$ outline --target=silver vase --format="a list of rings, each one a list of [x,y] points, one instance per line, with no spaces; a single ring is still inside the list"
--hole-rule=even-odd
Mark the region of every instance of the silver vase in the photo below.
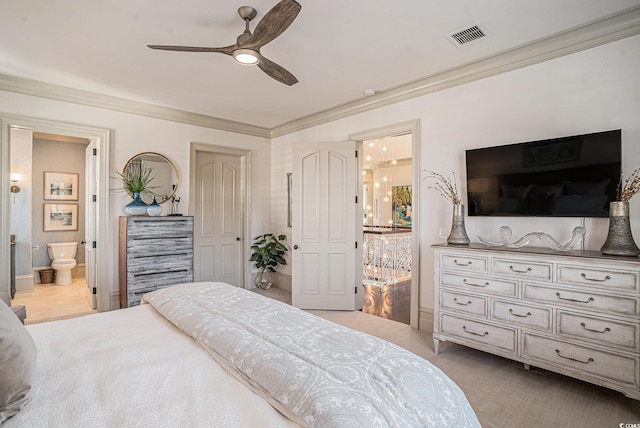
[[[607,255],[626,256],[636,256],[640,255],[640,250],[634,241],[630,227],[629,208],[629,201],[617,201],[610,203],[610,210],[608,235],[604,244],[601,249],[602,253]]]
[[[460,245],[468,245],[470,242],[465,229],[464,218],[464,204],[454,204],[453,209],[452,226],[451,231],[447,239],[447,244]]]

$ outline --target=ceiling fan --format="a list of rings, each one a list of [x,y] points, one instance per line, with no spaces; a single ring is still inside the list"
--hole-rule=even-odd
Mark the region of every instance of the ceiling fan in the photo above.
[[[255,18],[257,12],[253,7],[243,6],[238,9],[238,13],[245,22],[245,31],[238,36],[235,44],[224,47],[203,47],[156,45],[148,45],[149,48],[162,50],[196,52],[217,52],[232,56],[239,63],[245,65],[256,65],[269,76],[278,81],[290,86],[298,82],[295,76],[281,66],[269,60],[260,54],[260,48],[273,40],[285,31],[296,18],[301,9],[301,5],[294,0],[281,0],[264,16],[256,26],[252,35],[249,26],[250,21]]]

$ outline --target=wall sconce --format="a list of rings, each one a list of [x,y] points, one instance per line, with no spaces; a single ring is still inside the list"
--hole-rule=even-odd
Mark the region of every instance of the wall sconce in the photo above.
[[[21,178],[19,174],[15,173],[11,173],[10,175],[10,179],[11,183],[10,192],[13,193],[13,203],[15,203],[15,194],[21,191],[20,187],[15,184],[19,182]]]

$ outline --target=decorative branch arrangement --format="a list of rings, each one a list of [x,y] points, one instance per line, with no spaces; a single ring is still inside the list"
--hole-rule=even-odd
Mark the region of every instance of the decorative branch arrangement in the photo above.
[[[453,173],[453,180],[438,173],[430,170],[424,170],[429,174],[422,179],[428,179],[435,180],[435,183],[427,188],[436,190],[446,199],[450,201],[455,205],[461,204],[462,200],[458,192],[455,177],[455,173]]]
[[[640,168],[636,168],[628,178],[623,182],[623,175],[621,175],[616,198],[617,201],[628,202],[632,197],[640,192]]]

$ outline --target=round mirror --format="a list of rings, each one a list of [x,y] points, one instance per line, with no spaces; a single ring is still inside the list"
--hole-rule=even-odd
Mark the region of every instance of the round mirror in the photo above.
[[[150,190],[153,194],[145,194],[141,195],[142,199],[149,205],[155,195],[157,203],[163,203],[170,199],[175,193],[178,187],[179,179],[177,170],[173,163],[167,158],[161,154],[150,152],[145,152],[136,155],[127,161],[123,169],[123,175],[127,175],[128,168],[143,168],[149,170],[151,179],[149,185]]]

